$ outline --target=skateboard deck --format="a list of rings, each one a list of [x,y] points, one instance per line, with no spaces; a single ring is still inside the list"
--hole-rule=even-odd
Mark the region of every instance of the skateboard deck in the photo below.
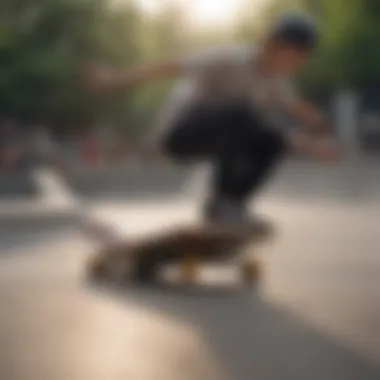
[[[126,242],[111,244],[100,250],[90,261],[88,268],[88,274],[95,279],[115,277],[143,282],[151,282],[156,280],[159,269],[168,264],[175,264],[179,266],[181,280],[187,283],[196,283],[199,266],[207,262],[224,262],[232,260],[236,261],[240,269],[241,279],[246,283],[251,283],[258,279],[260,274],[260,265],[256,259],[245,260],[241,258],[242,254],[246,247],[264,242],[273,236],[273,231],[255,228],[235,230],[208,226],[187,226]]]

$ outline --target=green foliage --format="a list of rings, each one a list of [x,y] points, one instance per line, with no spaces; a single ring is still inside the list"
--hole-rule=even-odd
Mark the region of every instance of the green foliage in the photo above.
[[[270,1],[258,20],[254,21],[250,15],[254,14],[255,4],[248,0],[244,17],[236,29],[238,40],[248,42],[252,41],[253,37],[259,38],[278,15],[284,11],[295,10],[302,10],[314,13],[319,22],[322,34],[322,39],[320,47],[299,77],[300,84],[308,95],[318,100],[325,99],[338,89],[350,87],[359,90],[365,90],[366,88],[380,85],[380,46],[377,41],[380,34],[380,2],[376,0],[276,0]]]
[[[157,100],[168,85],[160,84],[155,88],[129,91],[125,94],[96,98],[87,92],[80,78],[80,71],[87,62],[95,62],[123,66],[157,58],[159,54],[169,54],[178,49],[182,42],[175,31],[181,20],[176,9],[167,9],[160,16],[153,19],[145,16],[132,0],[116,7],[103,0],[2,0],[0,9],[0,117],[10,116],[26,123],[43,122],[51,125],[55,128],[87,128],[95,119],[121,123],[131,129],[140,121],[148,119],[147,114],[153,112]]]
[[[167,81],[101,98],[90,95],[83,86],[79,75],[84,63],[95,62],[121,66],[132,65],[170,56],[186,49],[191,41],[185,15],[178,8],[171,6],[164,8],[158,15],[152,16],[143,13],[134,0],[116,2],[109,0],[0,0],[0,118],[10,116],[29,124],[35,122],[44,122],[61,129],[89,127],[94,121],[116,122],[132,134],[152,124],[152,118],[170,85]],[[338,88],[349,86],[359,88],[380,83],[380,46],[377,42],[377,37],[380,33],[380,2],[375,0],[274,0],[269,2],[266,11],[257,18],[257,2],[246,0],[247,8],[242,10],[240,18],[231,36],[226,36],[226,43],[232,40],[250,42],[258,38],[280,11],[297,8],[310,10],[316,13],[320,21],[323,37],[321,46],[307,69],[300,77],[301,84],[310,95],[323,98]],[[202,43],[206,46],[213,42],[220,44],[226,30],[218,34],[203,34]],[[196,31],[200,35],[207,31]]]
[[[377,41],[380,30],[380,3],[376,0],[280,0],[276,0],[268,10],[267,20],[271,19],[278,13],[287,9],[301,9],[314,13],[320,24],[322,35],[321,46],[300,78],[301,84],[309,94],[317,98],[324,98],[339,88],[350,87],[360,90],[371,84],[376,83],[380,84],[380,46]]]

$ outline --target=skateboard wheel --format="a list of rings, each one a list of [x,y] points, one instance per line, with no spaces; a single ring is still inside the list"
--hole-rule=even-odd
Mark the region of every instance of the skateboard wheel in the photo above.
[[[251,262],[245,263],[241,268],[241,278],[244,284],[252,284],[259,280],[261,276],[261,269],[260,265],[257,261],[253,261]]]
[[[126,260],[121,257],[116,257],[108,256],[104,254],[99,254],[101,255],[95,257],[89,264],[88,268],[88,272],[90,277],[95,280],[101,280],[106,279],[115,280],[119,281],[127,277],[129,272],[128,271],[128,266]]]
[[[90,262],[88,266],[88,274],[90,278],[95,280],[104,278],[107,274],[107,269],[104,260],[102,260],[99,256],[91,261]]]
[[[197,278],[199,265],[199,261],[198,258],[192,255],[190,255],[183,258],[182,259],[180,263],[180,274],[181,280],[185,282],[186,283],[193,283],[195,282]]]

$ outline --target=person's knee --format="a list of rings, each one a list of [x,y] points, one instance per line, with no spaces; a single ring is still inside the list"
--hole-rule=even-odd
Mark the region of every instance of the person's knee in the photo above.
[[[175,154],[178,149],[178,144],[177,139],[174,132],[173,131],[169,131],[164,134],[161,138],[160,145],[160,147],[163,153],[168,155],[170,156],[174,154],[175,156]]]
[[[174,159],[192,159],[197,157],[201,148],[202,141],[194,138],[194,133],[190,125],[184,126],[175,126],[168,131],[162,138],[161,142],[161,146],[163,153],[170,157]]]
[[[287,145],[286,141],[285,136],[284,134],[278,131],[273,131],[271,130],[266,134],[264,147],[265,146],[269,156],[276,157],[280,157],[284,155],[286,153],[287,149]]]

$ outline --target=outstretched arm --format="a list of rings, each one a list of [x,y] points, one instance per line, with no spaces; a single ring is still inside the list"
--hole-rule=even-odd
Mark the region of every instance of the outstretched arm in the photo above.
[[[228,64],[235,55],[235,49],[231,50],[231,47],[220,47],[215,49],[210,49],[204,52],[193,54],[175,59],[161,61],[121,70],[100,68],[88,68],[84,73],[87,84],[94,90],[101,91],[105,91],[122,90],[134,85],[142,84],[157,79],[175,77],[184,73],[203,73],[208,72],[212,73],[227,63]]]
[[[293,151],[303,155],[310,156],[321,160],[334,161],[343,157],[342,151],[337,145],[334,138],[333,128],[325,116],[312,104],[304,100],[297,99],[297,100],[288,105],[287,110],[292,117],[303,126],[304,126],[303,131],[296,131],[291,135],[289,140],[291,148]]]
[[[179,76],[184,68],[183,63],[179,60],[167,61],[157,62],[135,67],[118,70],[114,69],[95,67],[88,68],[85,72],[85,79],[87,84],[95,91],[116,91],[157,79],[167,77]]]
[[[311,103],[305,100],[298,100],[292,104],[288,106],[288,111],[293,118],[297,120],[300,124],[306,127],[308,132],[314,135],[327,137],[329,136],[331,137],[333,133],[333,129],[331,125],[327,119],[320,110]]]

